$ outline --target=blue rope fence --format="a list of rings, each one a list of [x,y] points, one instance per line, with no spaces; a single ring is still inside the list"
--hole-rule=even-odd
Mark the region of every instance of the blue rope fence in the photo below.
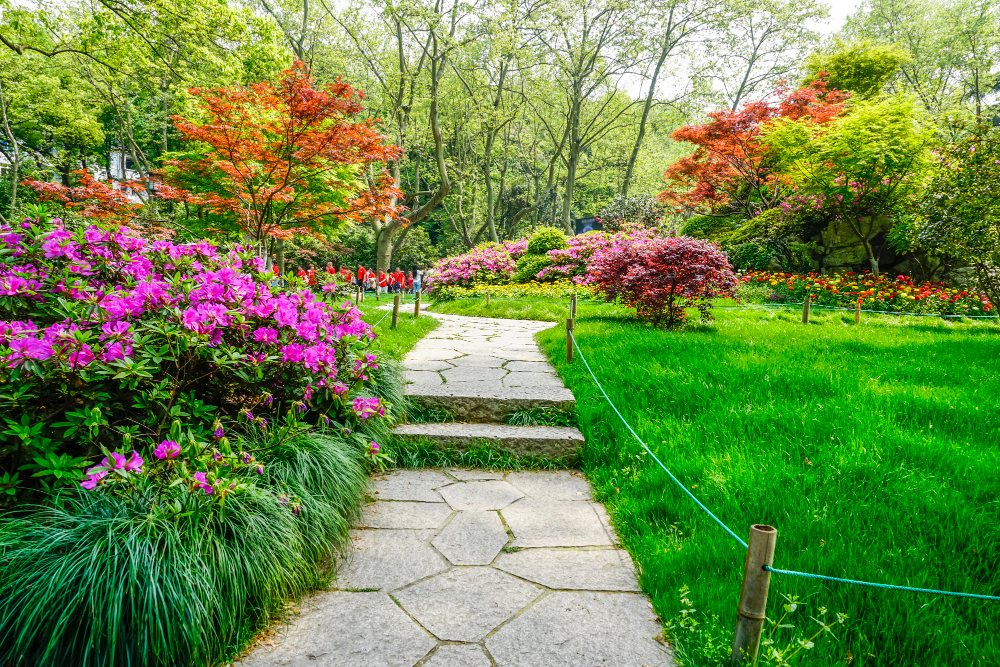
[[[599,390],[615,413],[627,429],[641,446],[666,473],[675,484],[744,549],[749,545],[713,513],[693,494],[677,478],[650,449],[626,420],[610,398],[597,378],[582,352],[571,330],[568,333],[575,350]],[[774,568],[765,565],[764,569],[772,573],[846,584],[892,590],[995,601],[1000,601],[1000,596],[996,596],[921,588],[855,580]]]

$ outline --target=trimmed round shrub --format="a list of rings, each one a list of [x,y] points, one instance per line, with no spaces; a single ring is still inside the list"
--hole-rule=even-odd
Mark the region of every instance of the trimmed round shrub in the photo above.
[[[527,253],[530,255],[543,255],[552,250],[556,250],[566,248],[567,244],[567,240],[565,234],[557,228],[551,227],[543,227],[532,234],[527,246]]]
[[[539,278],[538,274],[545,269],[551,266],[553,262],[551,257],[547,254],[541,255],[526,254],[519,259],[517,263],[517,269],[514,275],[514,281],[518,283],[525,283],[533,281],[552,281],[559,276],[553,275]]]
[[[735,298],[738,281],[725,255],[714,245],[688,237],[658,237],[650,240],[626,240],[602,250],[590,264],[591,283],[608,301],[619,300],[626,306],[636,308],[639,317],[654,324],[672,327],[686,322],[685,308],[693,307],[699,310],[702,320],[711,320],[711,299],[723,297]]]

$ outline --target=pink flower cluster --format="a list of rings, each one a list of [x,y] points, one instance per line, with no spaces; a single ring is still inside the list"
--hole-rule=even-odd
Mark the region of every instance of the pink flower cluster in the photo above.
[[[437,286],[457,285],[467,286],[475,282],[506,282],[516,269],[515,259],[510,250],[499,244],[487,243],[476,247],[464,254],[439,260],[433,267],[433,272],[426,281],[426,289],[431,292]],[[520,247],[516,244],[512,244],[512,248]],[[526,239],[524,243],[525,249],[527,244]]]
[[[601,231],[591,232],[569,238],[565,249],[551,250],[547,253],[554,263],[542,269],[536,277],[541,280],[549,278],[565,276],[577,284],[589,284],[591,280],[590,265],[601,255],[638,242],[648,242],[656,238],[655,232],[647,227],[637,226],[614,233],[609,233]]]
[[[87,478],[81,483],[81,487],[85,489],[91,490],[95,488],[100,480],[106,476],[112,470],[122,470],[127,471],[142,472],[142,466],[144,461],[137,451],[133,451],[130,458],[126,460],[125,456],[116,452],[111,452],[112,464],[106,456],[99,466],[92,467],[86,471]]]
[[[107,364],[133,355],[133,340],[143,325],[152,320],[174,320],[195,334],[205,346],[232,345],[249,352],[246,357],[253,363],[268,361],[300,365],[311,372],[331,379],[337,375],[338,341],[346,337],[361,339],[376,336],[357,310],[346,304],[340,308],[329,306],[308,290],[283,293],[259,277],[264,261],[243,247],[224,254],[207,241],[187,245],[132,237],[123,230],[114,231],[92,226],[75,233],[58,226],[32,238],[32,224],[25,222],[19,231],[0,224],[0,245],[12,260],[0,265],[0,294],[20,300],[22,311],[54,315],[46,325],[29,319],[0,320],[0,360],[10,366],[22,366],[30,360],[76,369],[99,363]],[[75,304],[80,317],[57,317],[59,299]]]

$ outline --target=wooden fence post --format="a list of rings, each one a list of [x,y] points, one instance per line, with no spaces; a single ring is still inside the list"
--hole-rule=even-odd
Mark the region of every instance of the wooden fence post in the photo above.
[[[576,315],[577,305],[577,293],[575,292],[571,295],[570,306],[570,318],[575,319]]]
[[[738,608],[738,615],[731,656],[731,667],[740,667],[756,663],[765,616],[770,577],[770,572],[763,568],[772,564],[774,554],[777,531],[774,527],[763,525],[752,525],[746,557],[744,577]]]
[[[860,324],[861,318],[861,301],[859,300],[856,305],[855,316],[855,324]]]
[[[486,306],[489,307],[490,303],[490,297],[491,297],[490,293],[487,293],[486,296]]]
[[[566,328],[567,332],[566,341],[566,346],[567,362],[572,363],[574,359],[573,352],[573,344],[572,333],[574,325],[573,317],[566,320]]]
[[[398,316],[400,304],[400,294],[395,294],[394,299],[393,308],[391,322],[391,329],[397,328],[398,324]]]
[[[805,297],[803,305],[802,322],[804,324],[808,324],[809,320],[810,306],[811,299],[811,295],[807,293]]]
[[[418,292],[415,297],[414,308],[414,319],[418,318],[420,314],[421,294]]]

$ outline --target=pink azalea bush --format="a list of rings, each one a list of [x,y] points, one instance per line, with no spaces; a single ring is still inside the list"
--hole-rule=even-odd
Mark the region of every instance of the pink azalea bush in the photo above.
[[[611,233],[600,231],[591,232],[569,238],[565,249],[551,250],[547,253],[553,263],[539,272],[536,277],[541,280],[549,280],[564,277],[579,285],[585,285],[591,282],[590,266],[594,258],[605,252],[625,244],[636,242],[643,242],[655,238],[655,231],[645,227],[631,226],[619,232]]]
[[[238,429],[267,427],[264,415],[281,414],[295,406],[312,408],[317,419],[346,425],[386,414],[378,398],[356,401],[378,359],[367,351],[376,336],[349,302],[337,303],[327,291],[316,295],[301,284],[279,289],[249,247],[223,251],[208,241],[186,244],[144,240],[121,230],[90,225],[72,230],[56,219],[0,227],[0,377],[5,430],[0,446],[0,463],[15,468],[34,454],[63,451],[88,457],[103,451],[107,458],[84,482],[88,489],[104,485],[109,478],[126,476],[141,469],[143,443],[172,459],[162,443],[176,421],[187,438],[182,447],[238,459],[240,454],[219,450],[216,432],[227,423]],[[118,462],[132,447],[120,448],[124,439],[136,442],[139,465]],[[263,415],[237,422],[241,410]]]
[[[501,244],[489,243],[481,244],[464,254],[439,260],[433,267],[433,272],[426,282],[426,289],[431,292],[436,288],[447,286],[468,286],[475,283],[504,284],[509,282],[516,268],[516,262],[526,251],[529,238],[525,238],[514,241],[508,241]]]

